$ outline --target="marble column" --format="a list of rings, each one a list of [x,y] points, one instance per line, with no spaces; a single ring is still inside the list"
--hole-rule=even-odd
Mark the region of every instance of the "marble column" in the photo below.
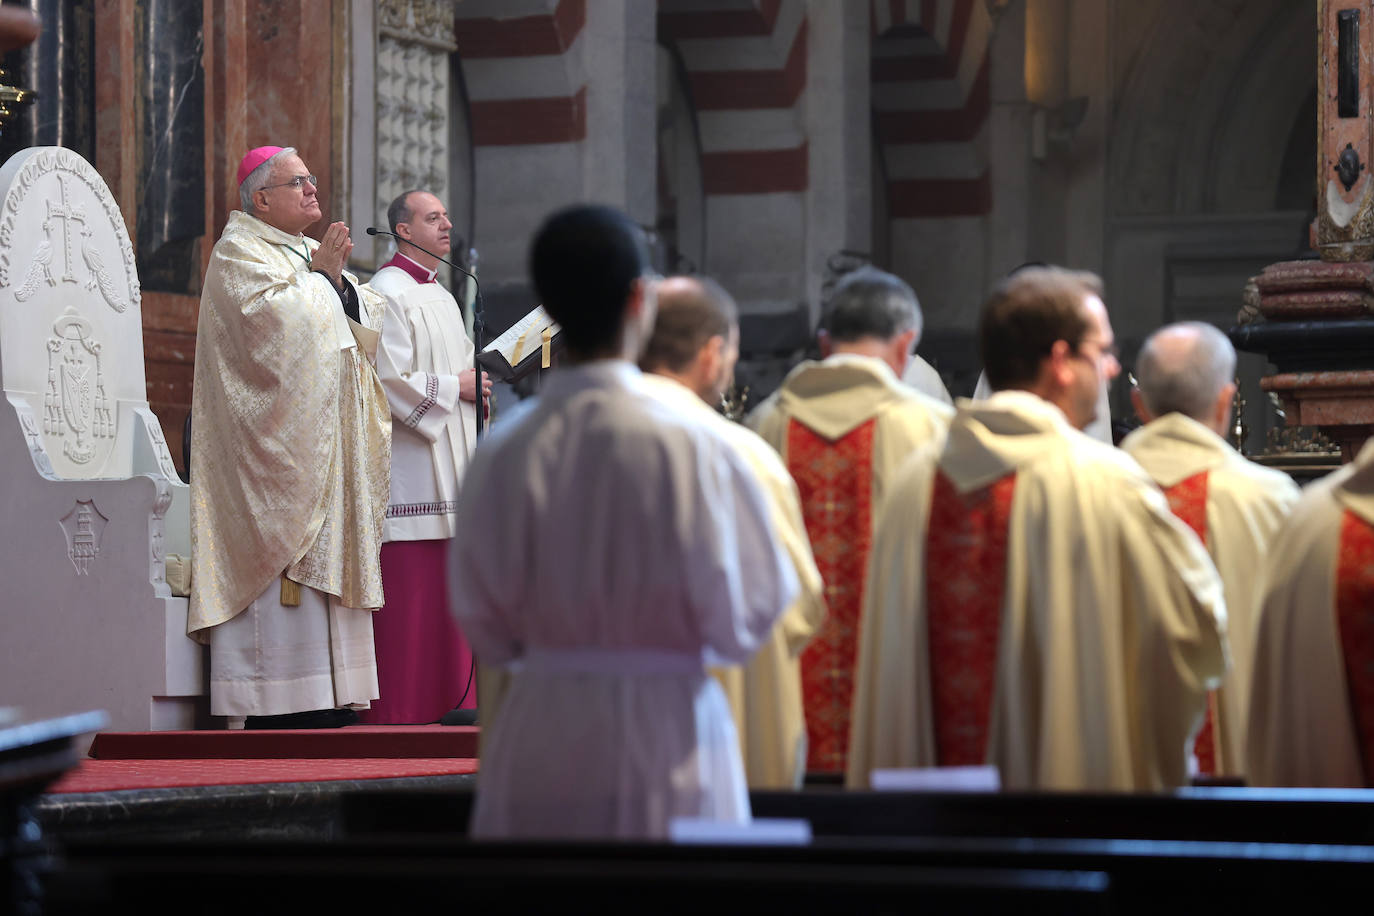
[[[1374,160],[1374,75],[1369,64],[1374,53],[1374,4],[1369,0],[1324,0],[1317,6],[1318,50],[1317,158],[1316,163],[1317,216],[1310,233],[1321,260],[1271,263],[1256,279],[1257,310],[1264,320],[1243,324],[1230,333],[1238,349],[1264,353],[1278,371],[1260,379],[1261,388],[1280,397],[1290,426],[1316,427],[1339,448],[1344,462],[1352,459],[1374,431],[1374,320],[1374,180],[1367,165]]]
[[[198,290],[203,269],[199,257],[199,241],[205,230],[205,139],[202,5],[175,0],[141,0],[139,29],[144,51],[139,88],[143,95],[140,129],[140,194],[138,202],[137,233],[138,268],[144,289],[188,293]]]
[[[37,100],[21,108],[0,137],[0,164],[18,150],[37,145],[65,146],[91,161],[95,160],[94,14],[95,0],[27,0],[21,4],[39,14],[43,25],[38,39],[26,47],[3,56],[3,68],[9,76],[8,83],[37,91]]]

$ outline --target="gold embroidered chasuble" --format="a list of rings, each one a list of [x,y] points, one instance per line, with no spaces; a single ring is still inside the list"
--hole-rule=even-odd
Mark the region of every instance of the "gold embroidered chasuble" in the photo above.
[[[344,273],[358,291],[360,324],[349,319],[328,279],[308,269],[317,241],[283,232],[241,211],[234,211],[213,251],[204,284],[198,323],[192,411],[191,471],[192,589],[187,632],[204,640],[204,630],[233,618],[285,571],[288,579],[332,595],[342,606],[367,609],[383,605],[379,555],[389,491],[390,412],[373,364],[385,309],[385,300]]]

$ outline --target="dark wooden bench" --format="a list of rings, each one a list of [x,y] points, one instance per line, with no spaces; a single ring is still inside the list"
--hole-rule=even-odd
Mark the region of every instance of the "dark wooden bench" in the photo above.
[[[964,795],[812,792],[754,794],[756,816],[807,818],[816,839],[802,847],[619,844],[479,843],[463,836],[473,796],[467,792],[355,792],[344,798],[343,837],[336,842],[72,843],[49,885],[50,912],[82,912],[109,904],[196,901],[196,912],[286,911],[302,907],[415,909],[425,899],[494,913],[554,908],[579,912],[841,912],[1199,912],[1213,907],[1275,913],[1363,892],[1374,869],[1374,794],[1199,790],[1170,796],[1059,794]]]

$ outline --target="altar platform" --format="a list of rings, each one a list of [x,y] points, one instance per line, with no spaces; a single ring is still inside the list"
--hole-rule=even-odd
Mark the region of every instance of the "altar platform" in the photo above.
[[[337,729],[302,730],[111,732],[97,734],[88,754],[47,788],[34,809],[46,835],[61,841],[100,840],[248,840],[285,837],[325,841],[341,835],[341,800],[350,793],[377,790],[391,793],[469,791],[476,775],[479,727],[358,725]]]

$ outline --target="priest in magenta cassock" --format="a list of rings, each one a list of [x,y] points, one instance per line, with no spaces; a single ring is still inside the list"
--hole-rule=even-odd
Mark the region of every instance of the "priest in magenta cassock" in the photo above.
[[[476,452],[462,490],[449,572],[453,608],[482,665],[506,667],[514,672],[498,710],[483,709],[485,742],[471,832],[477,837],[665,838],[675,815],[742,823],[750,814],[745,778],[728,702],[706,665],[744,663],[767,640],[776,620],[797,596],[796,576],[772,529],[766,499],[744,460],[702,419],[669,407],[650,393],[635,363],[653,327],[656,303],[642,231],[617,210],[579,205],[557,212],[540,228],[531,249],[533,287],[565,339],[565,364],[548,375],[539,394],[504,417]]]
[[[192,409],[191,470],[192,579],[188,633],[210,644],[211,714],[247,718],[247,727],[333,727],[350,721],[378,695],[371,612],[383,604],[379,556],[389,486],[390,416],[374,364],[385,303],[343,270],[352,246],[346,225],[334,222],[317,242],[301,234],[322,216],[313,177],[293,148],[259,147],[246,154],[238,170],[242,210],[233,212],[210,257],[199,312]]]
[[[387,603],[374,622],[381,697],[361,718],[368,723],[432,723],[454,707],[473,708],[477,704],[471,652],[449,610],[445,574],[447,546],[457,527],[457,498],[477,434],[476,385],[473,343],[466,333],[462,310],[453,296],[436,280],[439,258],[450,254],[452,224],[443,203],[432,193],[416,189],[399,195],[388,208],[389,229],[399,237],[396,254],[374,274],[369,285],[387,299],[387,314],[376,366],[393,415],[391,489],[381,561]],[[483,395],[491,389],[483,374]]]
[[[1127,436],[1121,445],[1164,491],[1173,512],[1201,537],[1220,574],[1224,589],[1232,667],[1223,686],[1209,697],[1206,717],[1193,748],[1199,774],[1210,776],[1244,774],[1244,732],[1255,624],[1269,545],[1299,496],[1299,488],[1287,474],[1247,460],[1223,439],[1230,426],[1236,359],[1232,344],[1220,330],[1208,324],[1187,322],[1164,327],[1147,338],[1135,363],[1138,388],[1131,393],[1137,412],[1146,425]]]
[[[721,434],[749,464],[767,495],[774,528],[794,567],[802,590],[775,627],[767,641],[746,665],[712,668],[730,703],[750,787],[760,789],[799,788],[805,774],[806,735],[798,656],[823,623],[826,613],[822,580],[807,537],[797,487],[776,452],[755,433],[717,413],[711,405],[719,405],[732,379],[738,352],[737,306],[727,292],[708,278],[674,277],[659,283],[657,321],[641,362],[647,384],[672,407],[718,428]]]
[[[824,359],[802,363],[788,374],[779,389],[750,414],[748,424],[779,452],[799,488],[808,534],[824,583],[829,616],[801,658],[808,741],[808,771],[844,773],[860,609],[876,511],[898,466],[914,448],[942,440],[952,409],[899,381],[921,333],[921,313],[913,290],[899,278],[867,266],[845,276],[835,288],[823,314],[819,336]]]
[[[1374,444],[1372,440],[1363,447],[1353,462],[1306,487],[1284,528],[1273,541],[1264,573],[1264,592],[1255,639],[1247,734],[1247,781],[1257,786],[1374,787],[1374,601]]]
[[[1111,330],[1096,277],[1052,268],[1032,268],[1004,280],[983,308],[979,330],[983,362],[995,392],[985,402],[960,401],[944,447],[921,450],[902,468],[882,509],[864,607],[847,784],[865,787],[872,769],[992,764],[1008,789],[1157,790],[1182,785],[1188,779],[1186,746],[1201,723],[1207,691],[1217,686],[1227,667],[1222,588],[1215,568],[1197,537],[1172,514],[1163,495],[1132,458],[1079,432],[1094,416],[1101,381],[1119,372]]]

